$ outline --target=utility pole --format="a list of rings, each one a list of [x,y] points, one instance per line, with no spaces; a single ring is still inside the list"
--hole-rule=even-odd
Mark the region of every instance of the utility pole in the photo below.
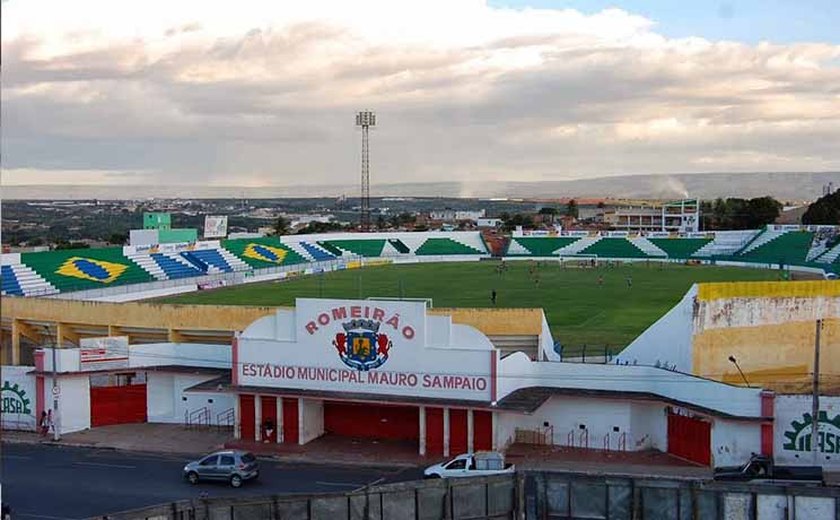
[[[53,430],[53,441],[60,441],[59,424],[59,404],[58,400],[60,391],[57,380],[57,353],[56,351],[57,345],[53,345],[52,349],[52,387],[51,391],[53,398],[53,412],[52,416]]]
[[[816,319],[815,346],[813,376],[812,416],[811,448],[813,455],[813,462],[816,466],[818,462],[819,440],[818,432],[819,430],[819,378],[820,367],[819,363],[820,357],[820,341],[823,319]]]

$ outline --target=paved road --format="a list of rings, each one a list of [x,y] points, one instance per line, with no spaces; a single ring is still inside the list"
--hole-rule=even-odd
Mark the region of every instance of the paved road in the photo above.
[[[186,459],[175,456],[131,453],[92,449],[13,444],[2,444],[2,497],[14,510],[16,520],[53,520],[85,518],[112,512],[183,499],[196,498],[204,491],[210,496],[235,495],[264,495],[288,493],[349,491],[381,480],[385,482],[411,480],[421,477],[421,469],[393,469],[355,468],[344,466],[285,464],[267,460],[261,461],[261,475],[258,481],[246,483],[240,490],[221,483],[202,483],[193,487],[183,480],[181,472]]]

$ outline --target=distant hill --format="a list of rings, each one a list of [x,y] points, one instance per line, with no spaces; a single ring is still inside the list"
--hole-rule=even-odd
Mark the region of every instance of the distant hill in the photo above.
[[[769,195],[781,200],[813,200],[822,195],[822,186],[831,182],[840,185],[840,172],[791,173],[725,173],[615,176],[563,181],[523,182],[465,182],[372,184],[372,196],[445,197],[483,198],[497,197],[518,198],[601,197],[627,198],[671,198],[694,197],[705,199],[721,197],[751,197]],[[281,198],[330,197],[345,194],[351,197],[356,196],[358,188],[355,184],[319,186],[271,186],[259,188],[155,185],[131,186],[68,186],[64,185],[18,186],[4,186],[2,196],[6,199],[78,200],[83,199],[206,198]]]

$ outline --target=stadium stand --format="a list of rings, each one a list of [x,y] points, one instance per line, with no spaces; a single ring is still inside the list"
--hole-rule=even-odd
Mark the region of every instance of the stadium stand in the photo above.
[[[682,259],[688,259],[695,255],[698,251],[708,244],[712,242],[712,239],[700,238],[650,238],[648,240],[664,252],[669,258]]]
[[[107,286],[138,283],[152,281],[152,276],[124,255],[121,247],[63,250],[21,254],[21,263],[29,267],[59,292],[99,288]]]
[[[629,242],[645,253],[646,256],[654,258],[662,258],[667,256],[666,252],[661,249],[654,243],[644,236],[636,236],[628,239]]]
[[[837,244],[829,249],[817,259],[817,262],[827,264],[834,264],[840,262],[840,243]]]
[[[814,234],[809,231],[800,230],[792,231],[776,230],[769,227],[766,231],[752,241],[740,252],[735,257],[742,260],[772,264],[776,263],[800,265],[806,263],[806,258],[811,245]]]
[[[483,252],[476,248],[458,241],[448,238],[428,238],[415,252],[416,255],[421,256],[458,255],[473,255],[482,254]]]
[[[411,251],[406,244],[399,239],[391,238],[386,242],[399,254],[410,254]]]
[[[359,240],[338,240],[320,241],[317,243],[337,256],[341,256],[345,250],[354,255],[366,257],[381,257],[386,242],[385,239],[363,239]]]
[[[223,241],[220,253],[225,257],[235,258],[243,264],[238,267],[244,266],[257,269],[285,265],[305,263],[310,260],[283,243],[276,237],[262,237],[251,239],[233,239]],[[228,263],[234,266],[237,265],[229,259]],[[234,270],[243,270],[235,268]]]
[[[602,238],[579,252],[583,255],[596,255],[600,258],[647,258],[648,255],[625,238]]]
[[[693,256],[697,258],[708,258],[712,257],[733,255],[740,250],[752,240],[761,231],[755,230],[738,230],[734,231],[718,231],[714,232],[714,239],[696,251]]]
[[[326,249],[304,241],[300,241],[299,244],[309,255],[314,261],[326,261],[335,259],[339,255],[334,255],[327,251]]]
[[[513,237],[509,246],[507,254],[511,256],[532,256],[543,257],[558,256],[556,252],[560,249],[570,245],[579,239],[575,237]]]
[[[5,263],[2,267],[2,294],[22,296],[35,296],[55,294],[58,290],[30,268],[20,263],[19,255],[13,254],[11,255],[3,255]]]
[[[589,247],[599,241],[601,237],[584,237],[575,241],[570,244],[559,249],[555,253],[559,256],[573,256],[581,253],[581,251]]]
[[[202,249],[198,250],[182,252],[181,256],[201,270],[206,273],[223,272],[233,272],[234,268],[230,264],[222,255],[218,249]]]
[[[151,257],[163,271],[167,279],[172,279],[201,276],[205,273],[193,264],[176,254],[151,253]]]

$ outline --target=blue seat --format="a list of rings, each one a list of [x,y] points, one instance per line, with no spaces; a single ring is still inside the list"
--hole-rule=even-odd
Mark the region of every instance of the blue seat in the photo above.
[[[201,276],[204,272],[195,267],[186,265],[160,253],[153,253],[151,256],[168,277],[170,279]]]
[[[189,251],[181,253],[181,256],[203,272],[207,272],[211,266],[216,268],[224,272],[233,272],[234,269],[231,267],[218,250],[212,249]]]
[[[335,256],[320,248],[314,245],[301,241],[300,244],[313,258],[316,261],[321,261],[332,260],[336,258]]]
[[[5,294],[22,296],[24,295],[23,291],[11,266],[7,265],[3,265],[0,273],[0,277],[2,277],[2,290]]]

